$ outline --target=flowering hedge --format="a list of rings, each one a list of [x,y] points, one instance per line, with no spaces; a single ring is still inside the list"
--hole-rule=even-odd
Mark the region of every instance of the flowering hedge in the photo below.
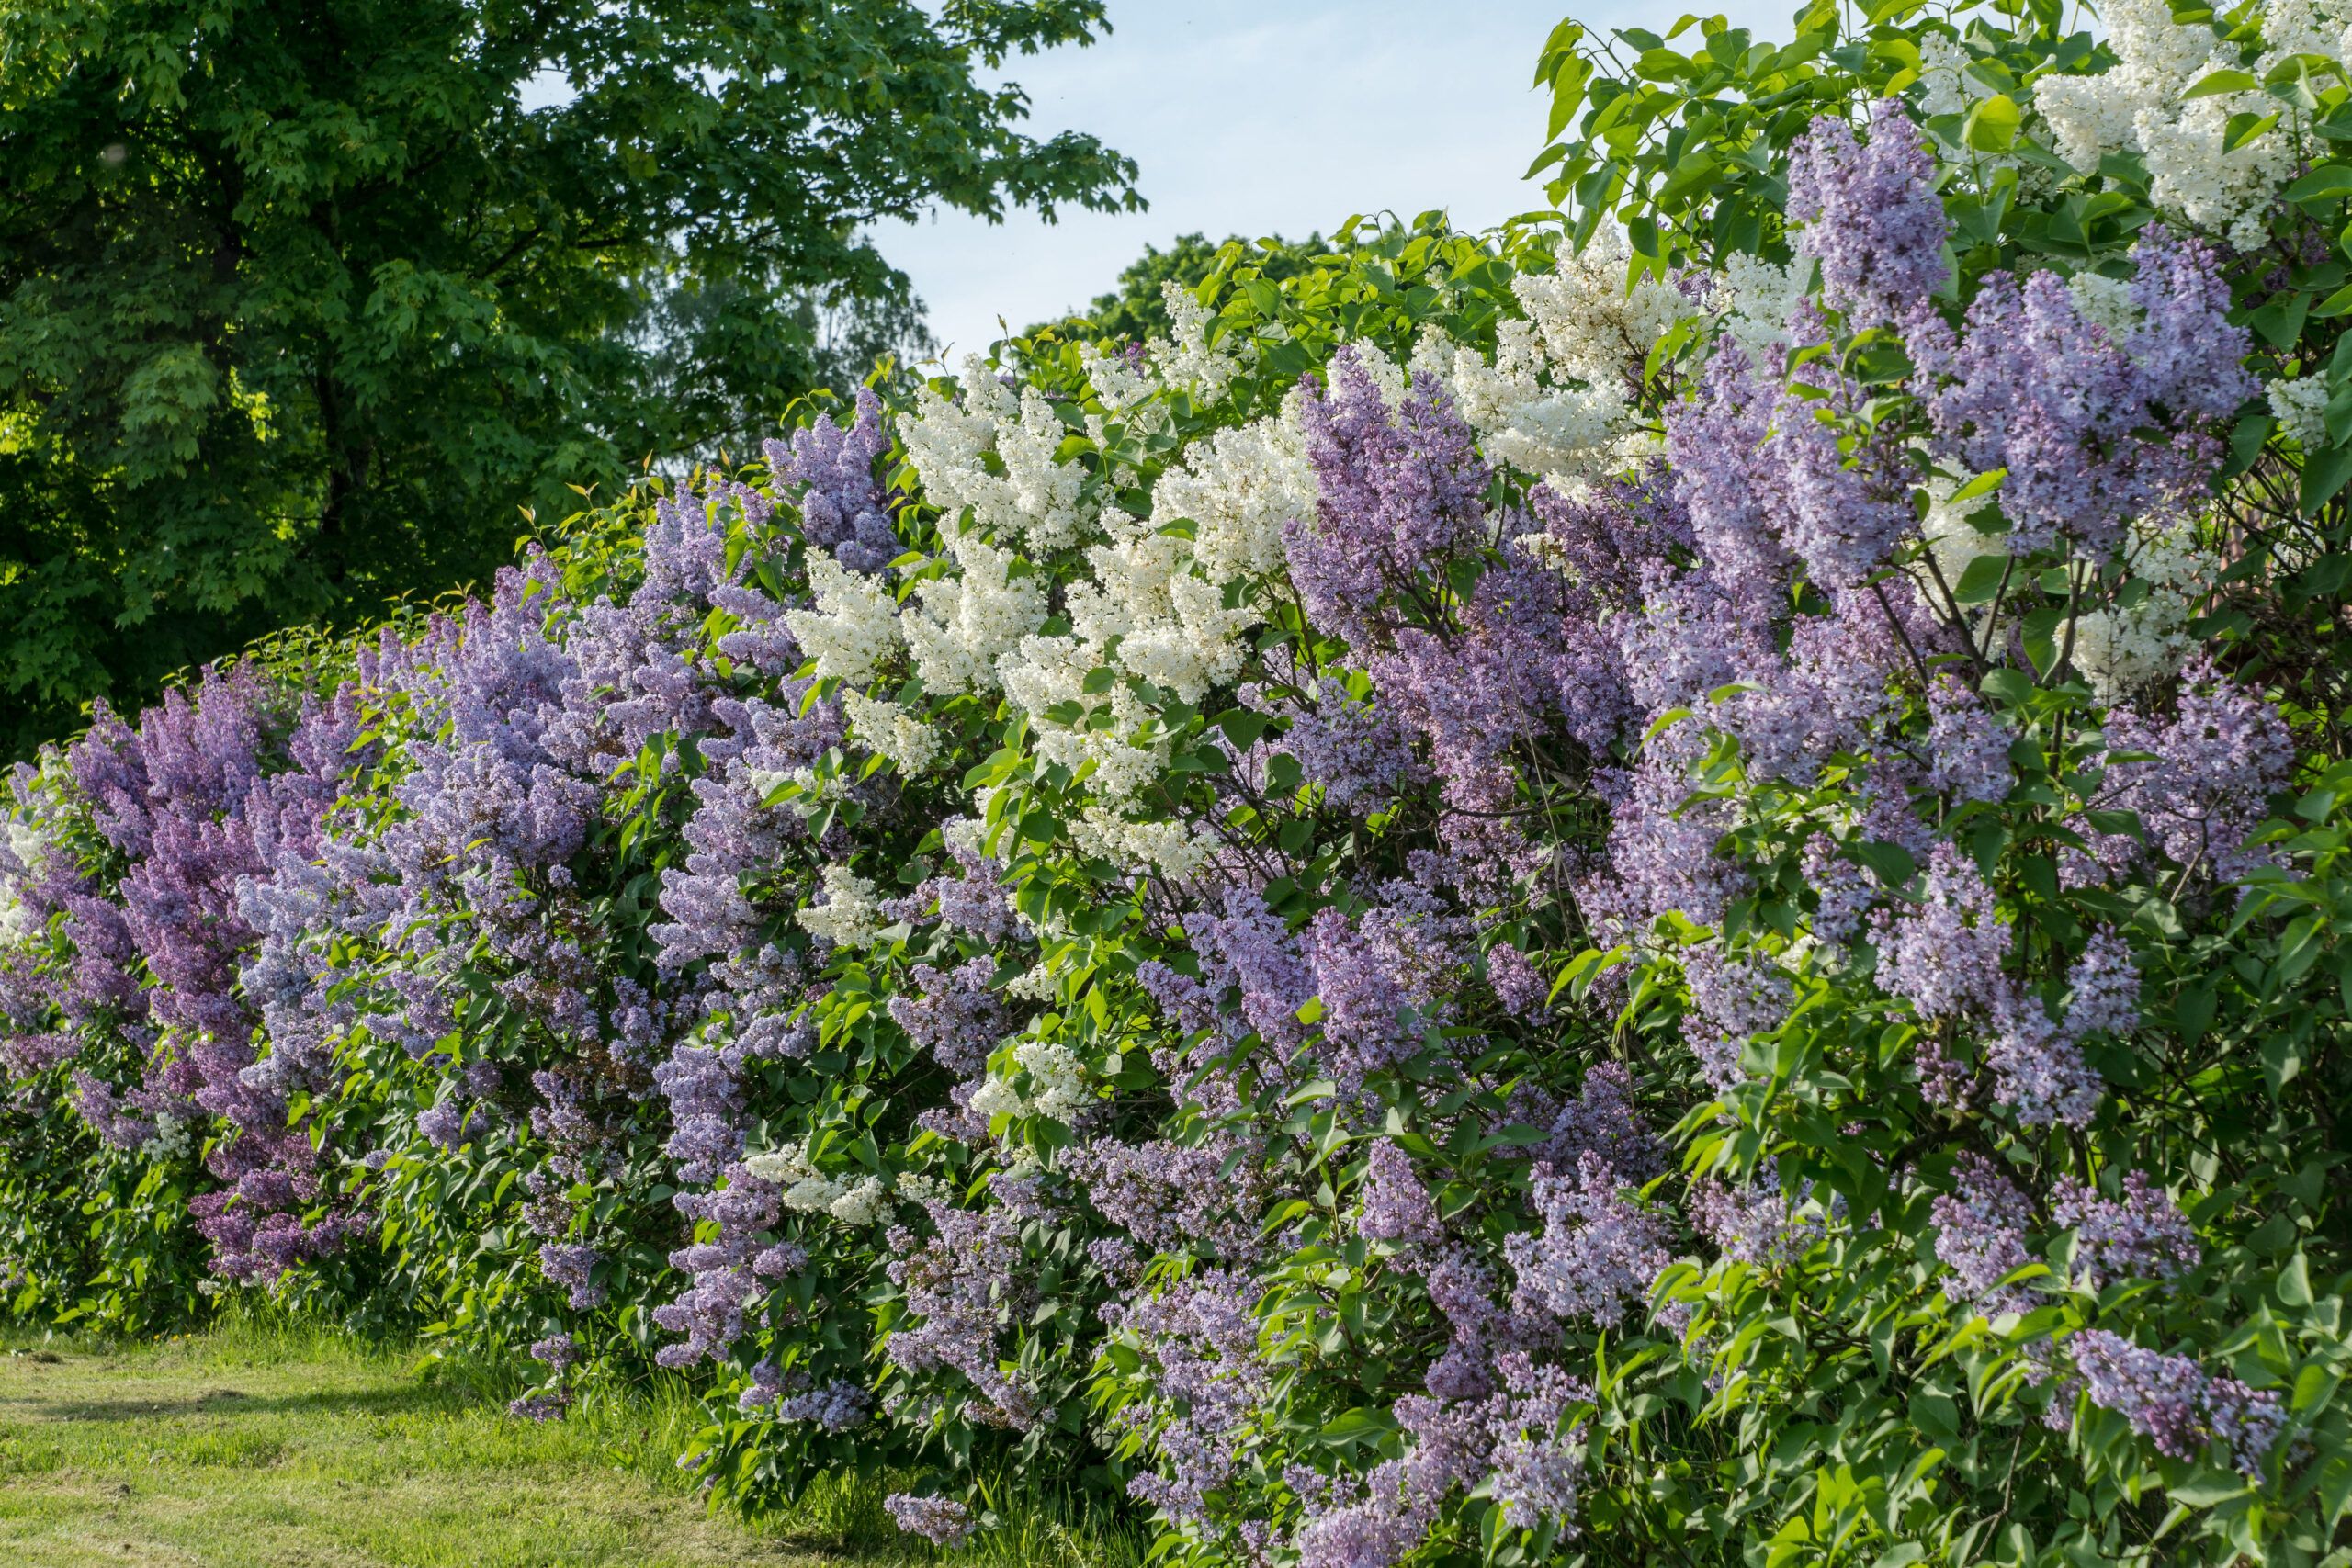
[[[2300,0],[2219,14],[2118,0],[2100,36],[2063,33],[2056,5],[1804,11],[1785,47],[1713,23],[1551,40],[1555,223],[1364,230],[1278,283],[1237,245],[1148,344],[1021,340],[889,407],[870,393],[735,470],[641,488],[503,576],[492,596],[348,649],[220,667],[133,725],[111,716],[16,777],[10,814],[0,1244],[17,1311],[138,1328],[237,1287],[514,1348],[546,1369],[517,1414],[559,1417],[578,1378],[659,1362],[709,1388],[713,1421],[682,1461],[750,1507],[840,1466],[921,1476],[891,1513],[942,1544],[988,1527],[992,1486],[1044,1464],[1131,1498],[1179,1563],[2345,1562],[2352,1500],[2342,1104],[2352,962],[2352,776],[2341,729],[2352,419],[2345,41]]]

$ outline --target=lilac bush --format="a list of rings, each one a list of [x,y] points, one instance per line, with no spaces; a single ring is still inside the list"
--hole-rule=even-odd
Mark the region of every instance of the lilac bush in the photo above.
[[[468,601],[389,630],[330,670],[280,658],[212,671],[135,725],[109,715],[12,783],[0,960],[11,1148],[153,1188],[71,1245],[54,1176],[0,1174],[17,1310],[144,1311],[96,1258],[120,1230],[187,1279],[422,1322],[537,1362],[516,1415],[560,1419],[580,1377],[669,1369],[708,1396],[687,1466],[721,1496],[759,1507],[832,1468],[893,1472],[892,1517],[943,1550],[986,1531],[1007,1477],[1078,1475],[1150,1524],[1169,1562],[1379,1567],[1448,1561],[1951,1562],[2327,1562],[2352,1505],[2336,1100],[2345,1086],[2347,784],[2335,627],[2351,543],[2338,358],[2341,44],[2284,2],[2215,23],[2131,10],[2098,39],[1987,10],[1868,25],[1812,9],[1786,51],[1708,21],[1690,39],[1554,35],[1555,224],[1363,229],[1279,285],[1237,245],[1147,344],[1020,339],[908,394],[812,417],[742,468],[647,483]]]

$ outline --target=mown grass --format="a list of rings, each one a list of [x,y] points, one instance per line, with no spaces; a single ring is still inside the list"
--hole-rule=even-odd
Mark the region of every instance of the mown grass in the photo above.
[[[24,1568],[95,1568],[95,1564],[219,1568],[668,1568],[761,1564],[775,1568],[884,1568],[950,1562],[996,1568],[1119,1568],[1142,1562],[1142,1544],[1131,1529],[1083,1520],[1038,1500],[1004,1509],[1005,1526],[961,1553],[939,1554],[906,1542],[882,1513],[878,1481],[819,1487],[791,1509],[752,1525],[707,1509],[672,1461],[700,1416],[682,1393],[589,1395],[563,1421],[540,1425],[506,1416],[500,1374],[401,1347],[368,1348],[331,1331],[232,1320],[196,1337],[130,1348],[44,1336],[0,1335],[0,1562]]]

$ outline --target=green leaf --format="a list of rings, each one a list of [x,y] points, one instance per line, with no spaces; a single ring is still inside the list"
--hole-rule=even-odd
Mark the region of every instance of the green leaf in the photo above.
[[[1986,695],[2012,706],[2022,704],[2030,696],[2033,687],[2020,671],[2005,666],[1990,671],[1979,682],[1979,689]]]
[[[2314,515],[2352,479],[2352,446],[2339,446],[2316,454],[2306,454],[2300,484],[2299,506],[2304,515]]]
[[[2187,1043],[2193,1045],[2201,1039],[2215,1015],[2217,998],[2215,983],[2210,979],[2193,985],[2183,987],[2176,997],[2173,1009],[2175,1028]]]
[[[2338,199],[2352,194],[2352,166],[2335,164],[2323,164],[2289,185],[2283,194],[2286,199],[2299,203],[2316,202]]]
[[[2274,65],[2265,75],[2262,85],[2268,96],[2305,114],[2313,113],[2318,107],[2318,98],[2312,86],[2312,65],[2316,62],[2324,70],[2336,70],[2335,62],[2320,56],[2291,55]]]
[[[1994,492],[2007,478],[2008,470],[2005,468],[1997,468],[1974,476],[1954,491],[1947,504],[1955,507]]]
[[[2011,557],[2005,555],[1987,555],[1973,558],[1951,590],[1954,600],[1963,605],[1984,604],[1994,599],[2015,565]]]
[[[2277,1291],[2280,1301],[2289,1307],[2306,1308],[2313,1304],[2314,1299],[2309,1275],[2309,1265],[2305,1254],[2298,1250],[2279,1272],[2277,1283]]]
[[[2233,115],[2225,126],[2223,152],[2234,152],[2276,126],[2281,117],[2278,112],[2258,116],[2249,110]]]
[[[1383,1438],[1396,1429],[1394,1421],[1385,1413],[1367,1407],[1360,1406],[1349,1410],[1325,1423],[1317,1434],[1326,1444],[1335,1447],[1351,1448],[1364,1441]]]
[[[2298,291],[2275,300],[2248,316],[2248,323],[2276,348],[2286,348],[2300,339],[2310,302],[2310,295]]]
[[[1970,110],[1964,125],[1963,139],[1966,145],[1974,151],[1996,153],[2007,152],[2016,142],[2021,121],[2020,110],[2015,100],[2006,94],[1997,94],[1978,103]]]
[[[1552,80],[1553,96],[1545,136],[1546,141],[1557,139],[1585,100],[1585,91],[1591,73],[1590,63],[1572,51],[1564,57]]]
[[[2056,631],[2068,614],[2065,604],[2053,604],[2036,609],[2022,618],[2019,629],[2020,642],[2038,673],[2047,676],[2054,667],[2057,657]]]
[[[2188,101],[2224,94],[2255,91],[2262,85],[2252,73],[2242,70],[2225,68],[2211,72],[2188,86],[2182,94],[2183,100]]]
[[[1849,840],[1844,847],[1849,856],[1874,872],[1887,886],[1898,889],[1906,886],[1917,874],[1917,863],[1908,850],[1899,844],[1885,840]]]
[[[2168,1486],[2165,1491],[2172,1501],[2188,1507],[2210,1508],[2228,1499],[2245,1495],[2252,1489],[2245,1478],[2233,1472],[2211,1466],[2200,1466],[2190,1479]]]

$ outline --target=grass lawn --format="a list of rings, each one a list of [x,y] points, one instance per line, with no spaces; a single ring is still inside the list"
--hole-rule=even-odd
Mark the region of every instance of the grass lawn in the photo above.
[[[124,1564],[253,1568],[541,1568],[612,1564],[643,1568],[765,1564],[779,1568],[873,1568],[947,1559],[909,1551],[879,1512],[880,1487],[849,1488],[809,1501],[789,1519],[754,1529],[707,1512],[670,1462],[695,1415],[684,1403],[589,1402],[560,1423],[523,1422],[416,1353],[370,1352],[335,1336],[231,1325],[195,1337],[120,1349],[16,1337],[0,1353],[0,1562],[14,1568],[82,1568]],[[1129,1541],[1072,1532],[1044,1517],[1022,1519],[965,1562],[1102,1565],[1135,1560]]]

